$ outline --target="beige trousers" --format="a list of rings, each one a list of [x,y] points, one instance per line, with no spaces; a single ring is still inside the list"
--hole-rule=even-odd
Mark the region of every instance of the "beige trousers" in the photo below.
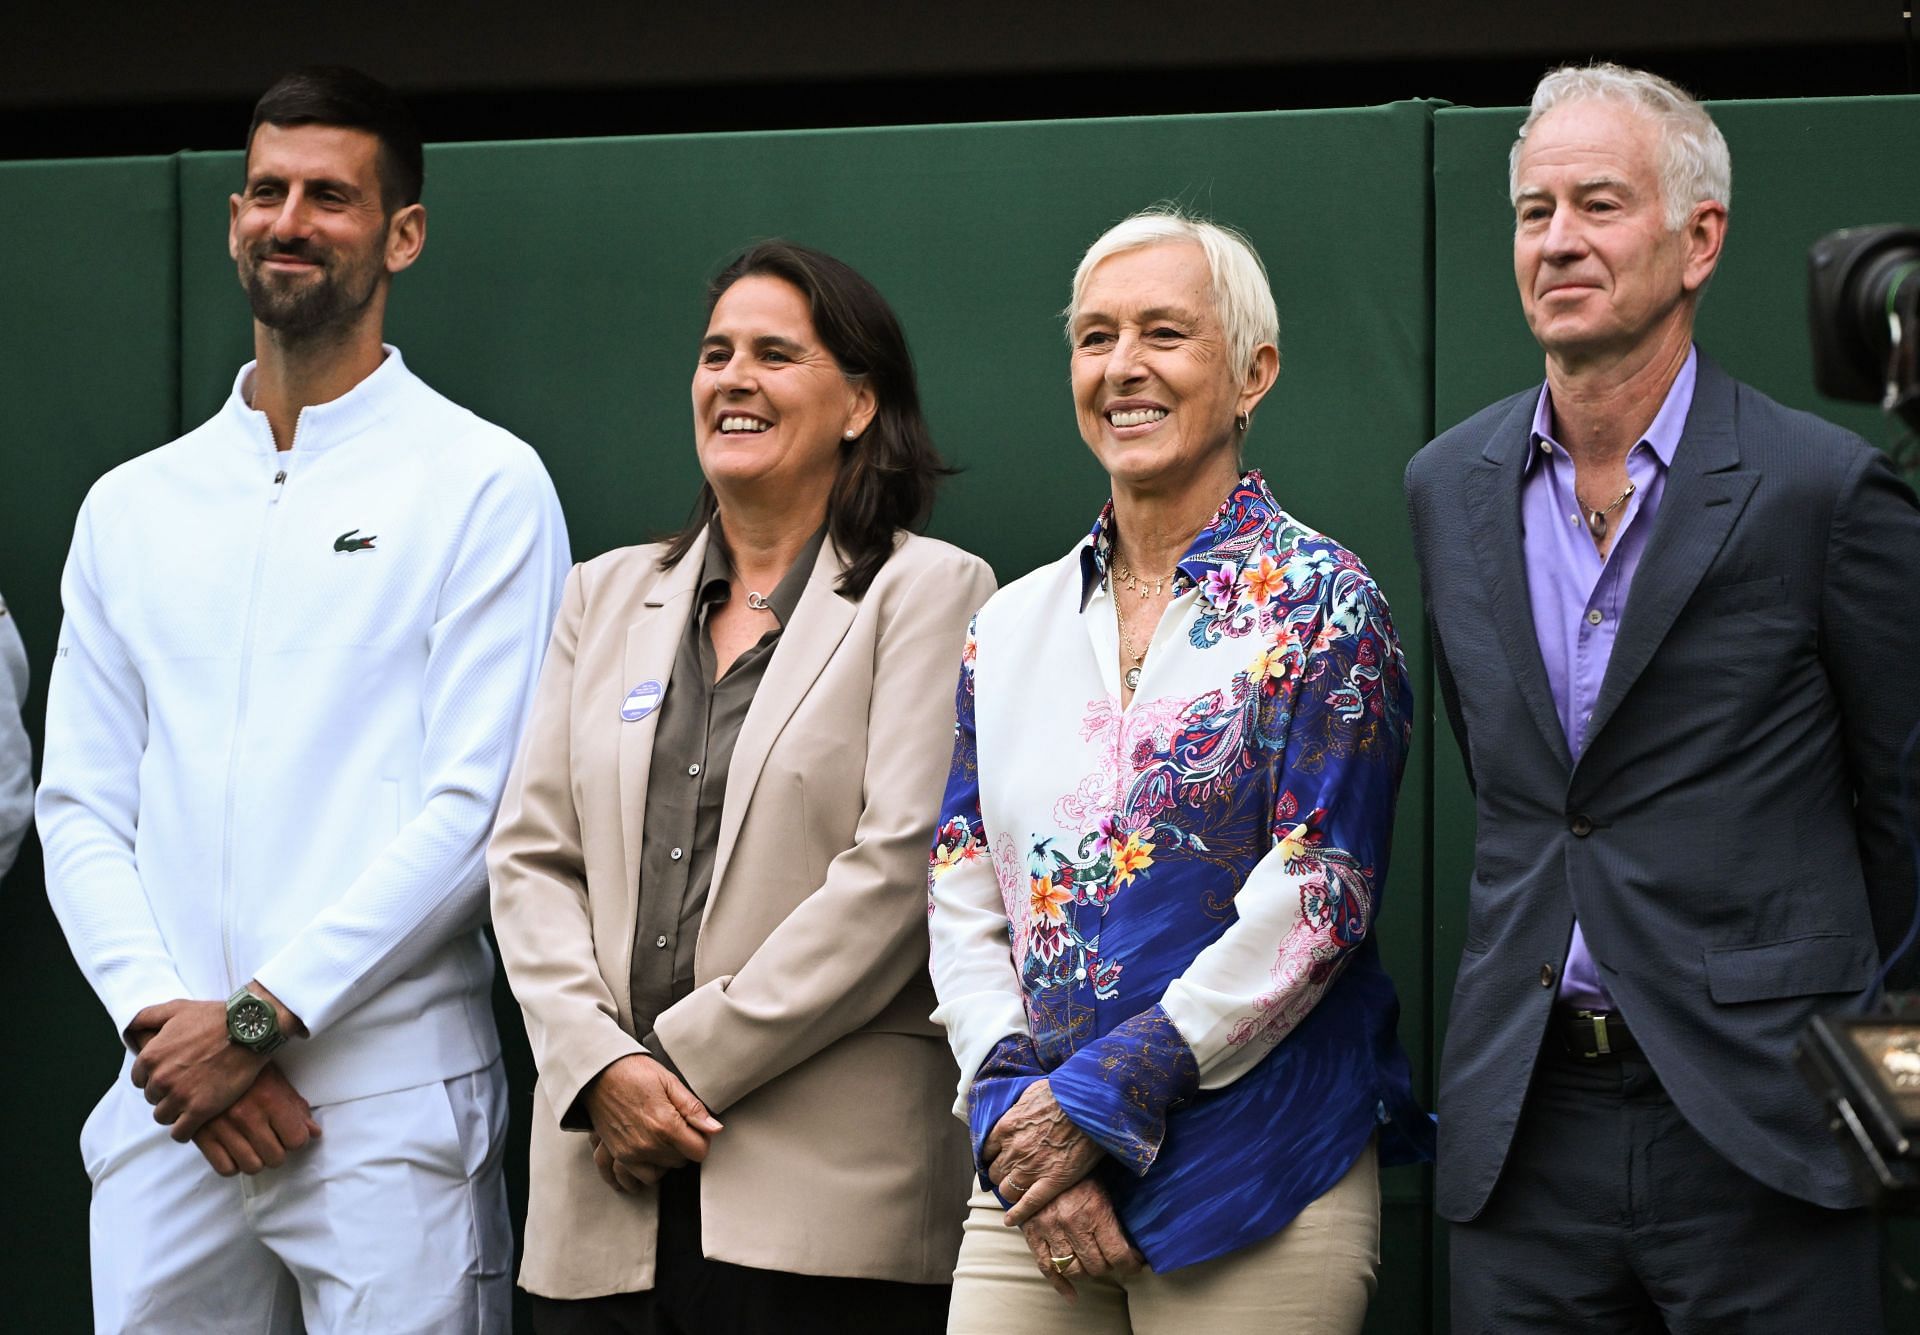
[[[1077,1273],[1070,1276],[1079,1295],[1071,1305],[1043,1279],[1020,1231],[1003,1225],[1004,1212],[990,1192],[973,1195],[956,1268],[948,1335],[1278,1335],[1353,1335],[1361,1329],[1376,1283],[1379,1260],[1380,1207],[1376,1148],[1370,1143],[1346,1175],[1278,1234],[1227,1255],[1161,1275],[1144,1270],[1131,1276],[1090,1279]]]

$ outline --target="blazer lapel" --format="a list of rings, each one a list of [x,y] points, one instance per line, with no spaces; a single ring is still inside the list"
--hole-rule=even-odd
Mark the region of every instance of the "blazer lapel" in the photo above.
[[[1725,542],[1759,480],[1759,472],[1739,470],[1734,380],[1703,354],[1699,358],[1694,399],[1668,475],[1652,535],[1635,573],[1621,624],[1588,729],[1589,747],[1644,669]]]
[[[1533,621],[1524,558],[1520,514],[1520,498],[1535,400],[1523,396],[1489,439],[1480,461],[1466,476],[1466,496],[1473,548],[1484,582],[1494,625],[1517,688],[1542,736],[1563,767],[1572,768],[1571,756],[1552,696]],[[1467,646],[1450,646],[1450,657],[1457,663],[1472,650]]]
[[[708,536],[703,532],[673,569],[660,573],[626,632],[623,662],[622,691],[628,691],[645,682],[658,682],[663,691],[669,684],[677,650],[693,605],[692,597],[703,562]],[[619,764],[619,795],[627,893],[633,894],[638,885],[645,806],[652,752],[659,711],[657,707],[638,722],[620,721]]]
[[[725,790],[711,885],[703,917],[709,914],[722,887],[745,813],[772,746],[801,704],[851,626],[858,604],[835,591],[834,582],[845,567],[830,538],[822,543],[812,572],[795,611],[791,626],[782,632],[737,738]]]

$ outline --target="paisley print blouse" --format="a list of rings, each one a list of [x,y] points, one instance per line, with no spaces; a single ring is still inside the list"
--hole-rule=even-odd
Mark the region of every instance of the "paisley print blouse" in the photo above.
[[[962,1078],[955,1112],[969,1119],[976,1156],[990,1128],[1035,1079],[1046,1078],[1066,1114],[1108,1152],[1099,1170],[1130,1234],[1157,1272],[1212,1258],[1274,1234],[1343,1175],[1377,1132],[1384,1164],[1431,1156],[1432,1121],[1413,1103],[1406,1060],[1393,1033],[1399,1004],[1373,943],[1396,797],[1410,733],[1411,689],[1384,598],[1356,556],[1283,512],[1256,471],[1245,476],[1183,557],[1132,702],[1121,707],[1115,610],[1107,576],[1111,505],[1076,551],[1000,591],[980,612],[966,642],[957,697],[956,746],[929,872],[933,976]]]

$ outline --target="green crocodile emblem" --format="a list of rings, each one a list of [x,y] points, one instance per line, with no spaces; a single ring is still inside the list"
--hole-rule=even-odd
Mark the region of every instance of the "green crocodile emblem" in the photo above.
[[[347,531],[335,539],[333,546],[335,551],[348,553],[361,550],[372,550],[377,536],[357,537],[359,530],[355,528]]]

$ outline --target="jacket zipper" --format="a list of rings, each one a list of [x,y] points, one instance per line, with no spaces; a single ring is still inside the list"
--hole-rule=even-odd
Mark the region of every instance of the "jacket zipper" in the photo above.
[[[243,629],[234,728],[230,749],[223,826],[220,907],[221,942],[228,990],[240,985],[232,950],[232,915],[234,846],[240,759],[248,712],[253,642],[259,597],[269,549],[288,475],[286,465],[292,453],[291,446],[284,456],[276,448],[273,457],[274,470],[259,534]],[[297,444],[299,423],[297,418],[293,438]]]

